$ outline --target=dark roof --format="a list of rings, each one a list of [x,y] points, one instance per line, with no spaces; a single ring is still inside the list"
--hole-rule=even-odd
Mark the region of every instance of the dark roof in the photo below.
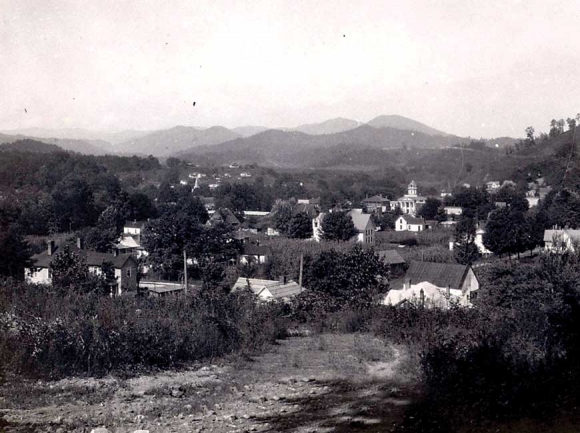
[[[404,259],[402,257],[397,251],[391,250],[388,250],[384,251],[379,251],[378,253],[379,259],[385,263],[391,265],[402,264],[406,263]]]
[[[262,246],[253,244],[249,244],[244,246],[243,253],[241,254],[245,255],[264,256],[268,256],[272,255],[272,253],[271,248],[267,246]]]
[[[387,198],[380,195],[375,195],[373,196],[362,200],[363,203],[381,203],[387,202],[391,201]]]
[[[239,225],[240,222],[231,210],[223,208],[218,210],[211,216],[210,221],[215,222],[224,222],[230,225]]]
[[[146,221],[127,221],[124,226],[124,227],[133,228],[141,228],[148,222]]]
[[[417,284],[421,282],[426,281],[440,288],[445,288],[449,287],[453,289],[460,289],[463,282],[470,268],[469,265],[412,261],[405,276],[405,279],[410,279],[412,284]]]
[[[319,212],[319,209],[317,205],[310,203],[297,203],[294,207],[292,211],[294,216],[295,215],[299,213],[305,213],[311,218],[313,218],[317,216]]]
[[[413,225],[420,224],[425,224],[425,220],[422,218],[417,218],[407,214],[403,215],[400,216],[404,218],[408,225],[409,224],[415,224]]]
[[[64,246],[68,246],[70,251],[78,254],[85,259],[88,266],[101,266],[103,262],[111,262],[116,269],[121,269],[129,259],[136,260],[131,254],[119,254],[115,256],[111,253],[102,253],[90,250],[80,249],[75,244],[67,244],[63,246],[55,246],[55,249],[52,255],[48,255],[48,250],[31,257],[35,260],[34,267],[41,268],[48,268],[50,264],[58,253],[61,252]]]

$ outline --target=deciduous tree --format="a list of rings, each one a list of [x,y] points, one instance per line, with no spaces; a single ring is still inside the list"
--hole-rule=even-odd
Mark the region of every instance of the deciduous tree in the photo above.
[[[327,213],[322,220],[322,237],[324,240],[335,241],[347,241],[354,237],[358,233],[350,216],[346,212],[340,211]]]

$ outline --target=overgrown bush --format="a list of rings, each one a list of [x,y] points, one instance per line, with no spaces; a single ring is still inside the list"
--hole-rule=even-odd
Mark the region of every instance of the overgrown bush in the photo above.
[[[198,293],[173,298],[103,297],[73,293],[59,296],[41,287],[12,283],[0,285],[0,366],[4,370],[31,376],[56,377],[74,374],[101,375],[112,371],[148,367],[170,367],[193,361],[212,358],[235,352],[252,352],[284,335],[285,324],[280,321],[280,305],[256,303],[254,295],[244,291],[218,296],[213,293]]]
[[[580,353],[580,256],[566,253],[561,255],[553,254],[543,256],[536,265],[521,265],[515,262],[488,266],[480,276],[482,285],[475,308],[449,310],[384,308],[383,318],[374,330],[392,341],[405,343],[416,349],[420,359],[425,396],[410,413],[408,427],[420,431],[457,431],[468,425],[482,425],[514,419],[540,417],[545,420],[562,408],[574,408],[578,403],[576,388],[580,385],[580,368],[576,362]]]

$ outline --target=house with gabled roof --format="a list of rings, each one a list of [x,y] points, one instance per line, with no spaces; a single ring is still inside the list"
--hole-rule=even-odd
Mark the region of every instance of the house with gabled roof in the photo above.
[[[377,253],[378,257],[381,262],[389,267],[391,274],[391,278],[397,278],[405,274],[406,266],[406,262],[402,256],[398,252],[394,250],[384,250]]]
[[[232,211],[226,208],[220,208],[213,213],[207,223],[209,226],[219,223],[224,223],[231,226],[235,230],[240,229],[240,222],[236,216],[234,215]]]
[[[372,220],[371,215],[360,212],[354,210],[347,213],[351,218],[356,229],[358,233],[353,240],[357,240],[355,241],[358,242],[370,245],[374,245],[375,239],[376,226]]]
[[[550,252],[559,252],[570,251],[575,252],[576,246],[580,244],[580,230],[568,229],[551,229],[544,231],[544,250]]]
[[[361,201],[366,208],[367,212],[371,213],[378,212],[380,213],[385,212],[390,208],[390,200],[386,197],[381,196],[383,195],[374,195],[374,196],[366,198]]]
[[[112,264],[117,281],[116,294],[119,295],[127,291],[132,291],[137,289],[137,283],[138,263],[136,258],[131,254],[120,254],[118,250],[114,249],[112,253],[101,253],[83,248],[82,240],[78,238],[76,244],[72,243],[64,243],[61,245],[56,245],[54,241],[49,241],[47,250],[31,257],[34,262],[33,267],[25,270],[27,282],[37,284],[44,284],[48,285],[52,284],[52,278],[50,265],[57,255],[65,249],[76,253],[86,261],[90,272],[99,275],[102,271],[103,263],[108,262]]]
[[[392,289],[382,301],[387,305],[399,305],[406,302],[419,303],[423,305],[443,308],[447,308],[453,304],[470,307],[472,300],[476,298],[479,287],[479,282],[471,266],[456,264],[412,261],[404,277],[402,287]]]
[[[248,288],[261,300],[269,301],[274,300],[281,300],[286,301],[299,294],[304,290],[297,282],[286,280],[286,277],[281,277],[280,280],[270,280],[250,278],[240,277],[236,282],[232,288],[232,292]]]
[[[140,221],[135,220],[131,221],[126,221],[123,228],[123,236],[132,236],[139,245],[141,242],[141,237],[145,226],[148,221]]]
[[[426,221],[422,218],[414,217],[410,215],[400,215],[395,222],[395,231],[403,231],[420,232],[426,230]]]

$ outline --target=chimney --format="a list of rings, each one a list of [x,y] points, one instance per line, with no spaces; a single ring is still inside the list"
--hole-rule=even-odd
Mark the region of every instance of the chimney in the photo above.
[[[54,254],[55,250],[55,244],[54,240],[49,240],[48,243],[48,255],[51,256]]]
[[[449,285],[448,284],[446,291],[447,296],[449,299],[451,294],[450,291],[451,289]]]
[[[409,278],[405,278],[404,282],[403,287],[404,290],[409,289],[410,289],[411,283],[411,279]]]
[[[424,307],[425,303],[425,294],[423,289],[420,289],[420,295],[419,293],[420,302],[420,306],[423,307]]]
[[[113,248],[113,256],[116,257],[119,255],[119,250],[117,248]]]
[[[83,248],[83,242],[82,238],[78,237],[77,238],[77,248],[82,250]]]

